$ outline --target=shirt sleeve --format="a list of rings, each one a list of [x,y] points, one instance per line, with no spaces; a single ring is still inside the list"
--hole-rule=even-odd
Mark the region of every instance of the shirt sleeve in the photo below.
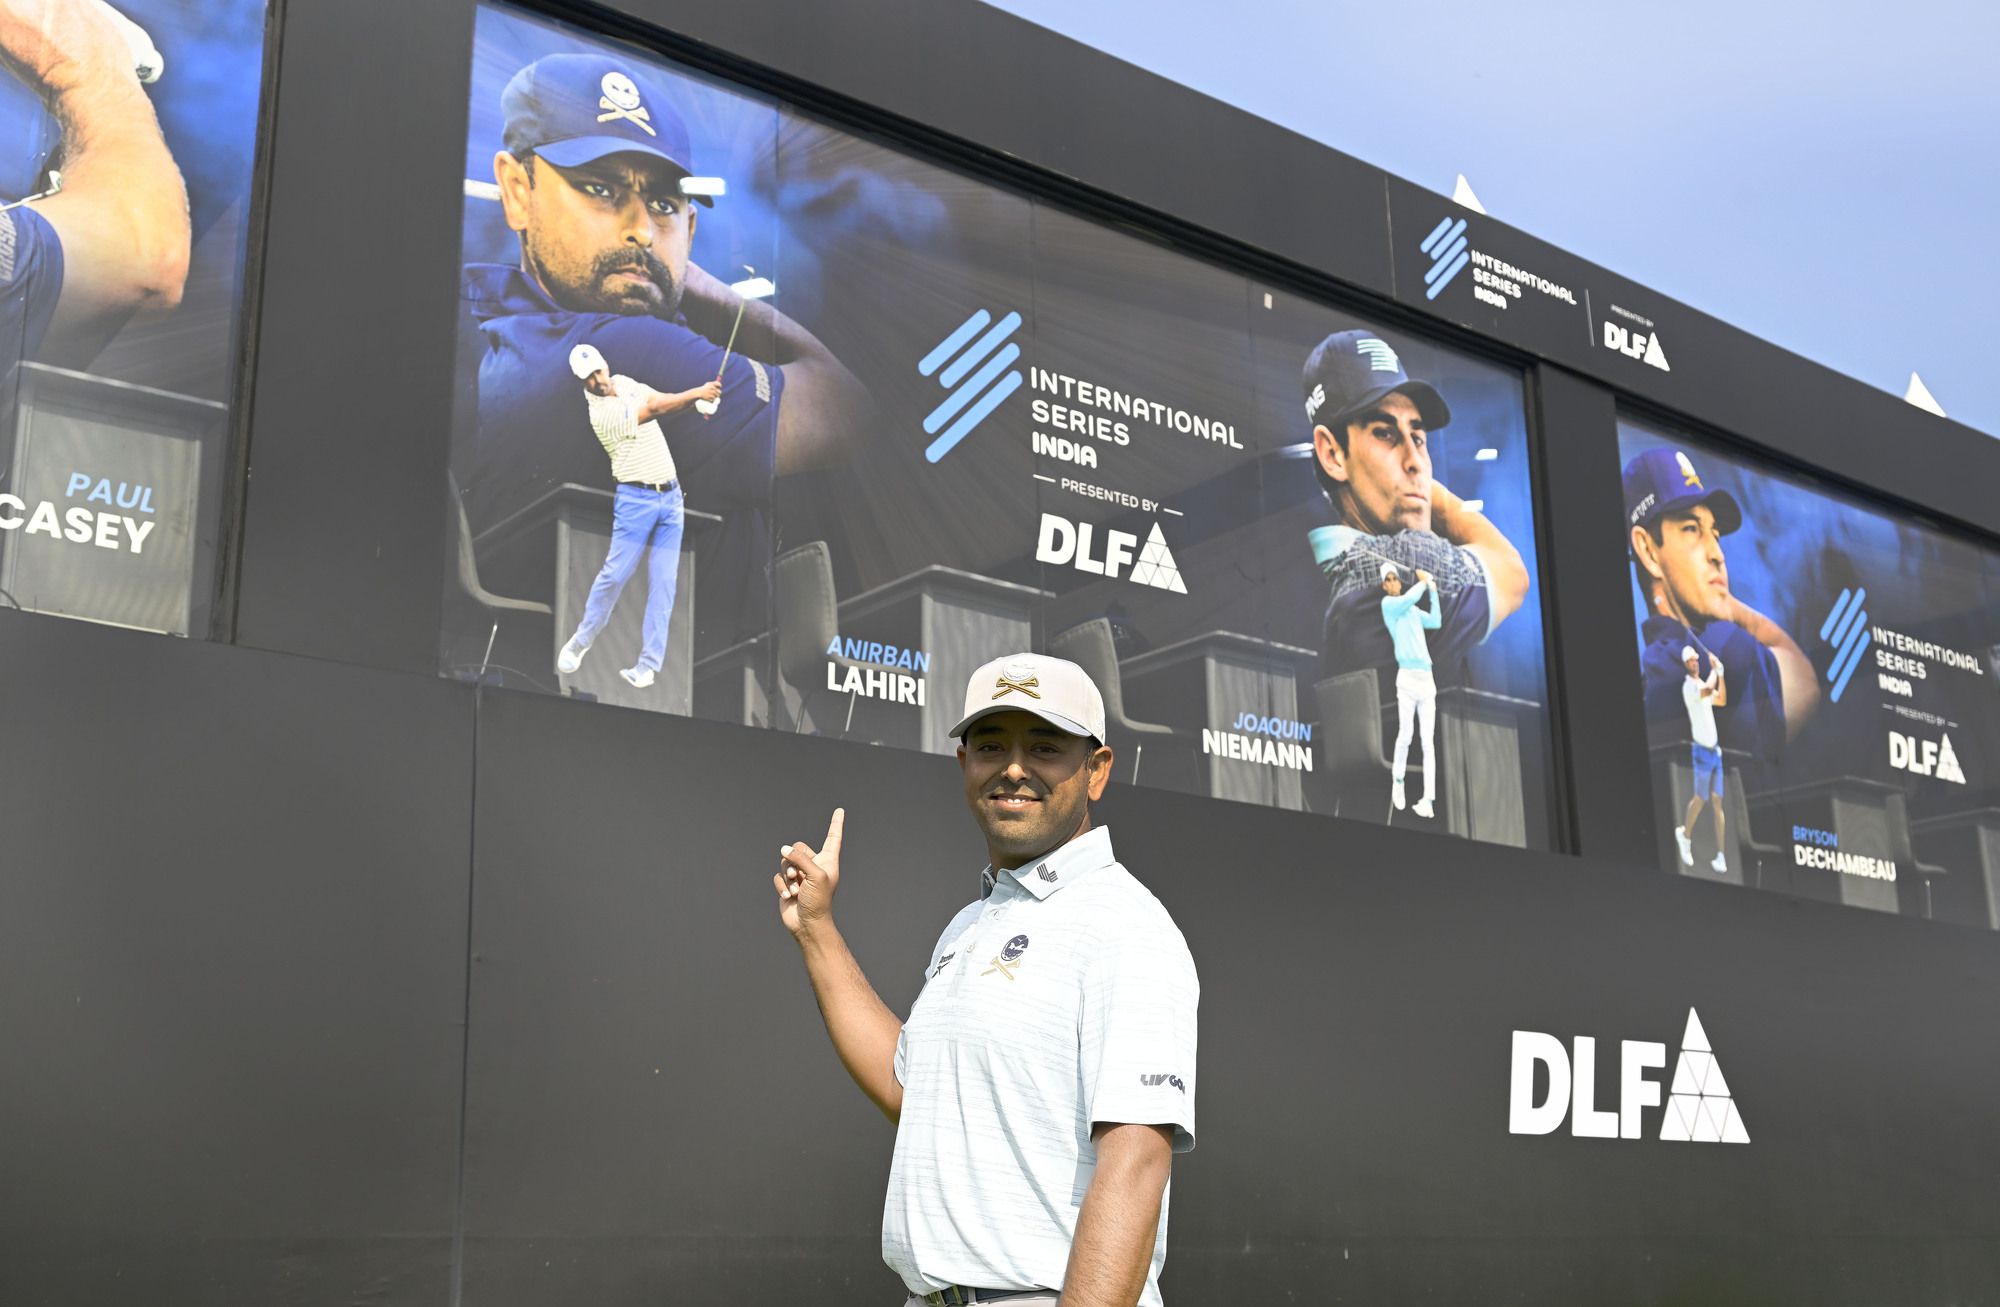
[[[1442,597],[1436,593],[1435,588],[1426,586],[1431,602],[1418,608],[1422,625],[1427,629],[1440,629],[1442,622]]]
[[[0,213],[0,328],[8,338],[0,344],[10,356],[7,363],[35,358],[52,318],[61,293],[65,272],[64,256],[59,236],[46,219],[32,208],[21,206]]]
[[[1198,985],[1195,969],[1182,936],[1170,923],[1161,928],[1125,930],[1106,940],[1084,977],[1079,1035],[1084,1096],[1090,1123],[1120,1123],[1175,1126],[1174,1152],[1189,1152],[1195,1145],[1196,1056]]]
[[[1434,657],[1442,664],[1455,666],[1458,660],[1467,656],[1473,648],[1485,642],[1493,630],[1493,610],[1488,589],[1483,583],[1484,569],[1476,573],[1482,583],[1462,585],[1453,595],[1440,594],[1438,629],[1444,632],[1433,646]]]

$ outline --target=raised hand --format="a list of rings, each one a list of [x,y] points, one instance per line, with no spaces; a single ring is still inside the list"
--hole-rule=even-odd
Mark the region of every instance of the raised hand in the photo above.
[[[832,815],[822,848],[817,852],[802,842],[781,846],[781,870],[773,877],[778,893],[781,921],[796,938],[830,916],[831,903],[839,880],[839,856],[844,825],[844,809],[836,808]]]

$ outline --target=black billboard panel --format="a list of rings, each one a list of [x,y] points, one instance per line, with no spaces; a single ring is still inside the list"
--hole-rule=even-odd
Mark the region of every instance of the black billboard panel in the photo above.
[[[957,746],[945,732],[959,717],[966,680],[981,663],[1038,644],[1044,598],[1029,556],[1038,510],[1027,396],[1034,309],[1030,203],[1020,197],[796,115],[787,115],[782,146],[782,268],[776,304],[810,328],[864,391],[865,415],[806,459],[780,465],[774,636],[782,701],[770,720],[776,727],[944,754]]]
[[[1998,929],[2000,760],[2000,618],[1994,554],[1969,540],[1674,433],[1627,421],[1620,425],[1629,559],[1664,870],[1872,909]]]
[[[1262,417],[1279,436],[1265,461],[1267,594],[1274,642],[1319,654],[1302,686],[1302,713],[1323,745],[1326,768],[1316,783],[1317,807],[1342,815],[1532,847],[1548,847],[1547,684],[1529,452],[1521,375],[1276,290],[1259,286],[1251,307]],[[1398,590],[1425,579],[1439,601],[1435,625],[1422,621],[1426,660],[1390,619],[1386,593],[1392,568]],[[1436,817],[1395,803],[1397,758],[1438,773],[1421,791]],[[1381,407],[1403,406],[1423,427],[1421,449],[1384,442]],[[1406,800],[1421,797],[1405,780]]]
[[[1548,846],[1546,695],[1522,377],[1297,300],[1133,234],[1023,197],[554,21],[491,6],[480,9],[467,151],[464,298],[453,460],[458,535],[441,656],[445,673],[647,709],[950,754],[974,670],[1014,652],[1048,652],[1083,665],[1102,691],[1118,780],[1292,809],[1322,811],[1517,845]]]
[[[1413,184],[1393,177],[1388,179],[1398,300],[1535,354],[1594,375],[1609,384],[1689,411],[1710,407],[1719,393],[1733,392],[1740,332],[1559,248]]]

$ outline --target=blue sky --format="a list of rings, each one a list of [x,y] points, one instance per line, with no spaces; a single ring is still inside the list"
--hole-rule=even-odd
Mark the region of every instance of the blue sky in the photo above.
[[[1915,370],[1952,418],[2000,434],[2000,254],[1993,235],[2000,208],[2000,5],[1909,0],[1894,5],[1701,0],[1507,5],[1438,0],[1415,6],[1333,0],[1000,0],[999,7],[1283,125],[1447,195],[1462,171],[1490,214],[1801,354],[1899,395]]]

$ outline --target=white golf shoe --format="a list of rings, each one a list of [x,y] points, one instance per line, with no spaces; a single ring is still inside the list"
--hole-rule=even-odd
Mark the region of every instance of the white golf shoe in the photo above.
[[[581,646],[573,639],[563,647],[557,658],[556,665],[558,672],[566,675],[575,673],[579,668],[582,660],[588,650],[588,646]]]
[[[619,675],[636,689],[644,689],[649,687],[654,683],[655,673],[652,669],[641,666],[637,666],[620,670]]]
[[[1419,800],[1411,809],[1416,816],[1428,819],[1434,816],[1433,800],[1427,795]]]
[[[1678,845],[1680,858],[1684,865],[1692,866],[1694,861],[1691,840],[1684,828],[1677,827],[1674,833]]]
[[[1392,786],[1392,803],[1395,810],[1403,810],[1406,806],[1404,781],[1400,778],[1394,780]]]
[[[1726,874],[1728,870],[1724,853],[1719,851],[1710,865],[1713,871],[1719,874]]]

